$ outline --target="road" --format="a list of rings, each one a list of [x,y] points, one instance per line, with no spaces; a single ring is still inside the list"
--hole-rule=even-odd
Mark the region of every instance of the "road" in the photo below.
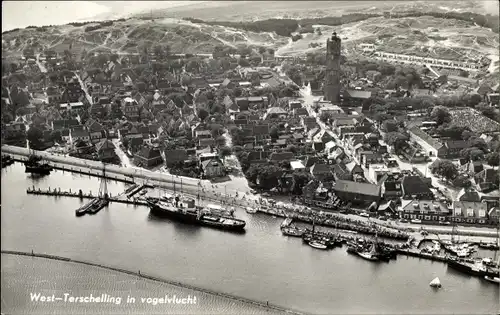
[[[121,166],[126,167],[134,167],[131,162],[129,158],[123,150],[121,149],[120,144],[120,140],[118,139],[112,139],[112,141],[115,146],[115,152],[120,159],[121,163]]]
[[[78,71],[74,71],[74,73],[78,80],[82,89],[83,90],[88,101],[91,106],[93,103],[92,98],[89,94],[87,89],[80,76],[78,73]]]
[[[44,65],[40,62],[39,58],[40,54],[37,54],[36,57],[36,64],[37,64],[39,68],[42,73],[47,73],[47,70]]]

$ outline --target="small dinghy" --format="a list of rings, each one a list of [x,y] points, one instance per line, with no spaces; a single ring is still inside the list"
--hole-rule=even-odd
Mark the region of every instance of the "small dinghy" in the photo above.
[[[318,249],[325,250],[327,249],[327,245],[324,244],[320,242],[314,241],[310,241],[308,244],[312,247]]]
[[[438,277],[437,277],[430,282],[430,286],[434,288],[441,288],[441,283]]]

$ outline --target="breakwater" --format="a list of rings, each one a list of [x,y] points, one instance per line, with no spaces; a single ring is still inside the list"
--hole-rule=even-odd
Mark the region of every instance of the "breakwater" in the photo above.
[[[105,269],[139,277],[145,279],[176,286],[204,293],[226,298],[237,301],[246,303],[266,309],[273,310],[289,314],[295,314],[299,315],[304,313],[284,308],[280,306],[253,300],[228,294],[214,291],[212,290],[185,284],[180,282],[165,279],[158,277],[152,276],[140,271],[133,271],[117,267],[108,266],[101,264],[80,260],[59,256],[41,253],[28,252],[7,250],[0,250],[1,254],[28,256],[55,260],[76,263]]]

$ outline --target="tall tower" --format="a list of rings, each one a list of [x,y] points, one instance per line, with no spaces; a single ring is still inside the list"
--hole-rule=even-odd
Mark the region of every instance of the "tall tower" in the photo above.
[[[332,102],[333,103],[339,103],[340,85],[340,67],[341,45],[341,39],[337,36],[336,32],[333,32],[332,37],[327,40],[326,67],[326,74],[324,86],[323,90],[324,94],[324,99]]]

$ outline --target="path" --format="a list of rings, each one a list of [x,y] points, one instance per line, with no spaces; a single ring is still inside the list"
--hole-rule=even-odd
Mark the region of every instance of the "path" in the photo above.
[[[93,103],[92,99],[85,85],[82,80],[77,71],[74,71],[74,73],[78,80],[82,89],[83,90],[88,101],[91,106]]]
[[[37,64],[39,68],[42,73],[47,73],[47,70],[44,65],[40,62],[39,58],[40,54],[37,54],[36,57],[36,64]]]

